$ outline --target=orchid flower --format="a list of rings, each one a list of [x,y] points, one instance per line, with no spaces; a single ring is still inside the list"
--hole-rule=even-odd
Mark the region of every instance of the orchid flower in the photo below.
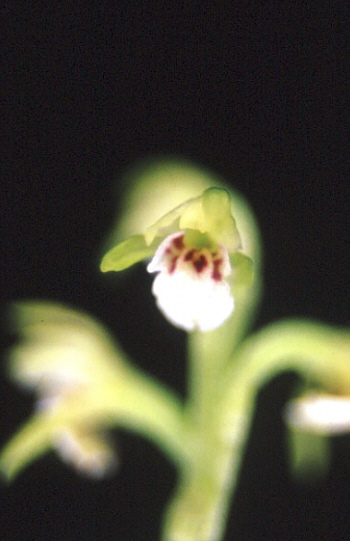
[[[142,260],[150,260],[146,270],[151,273],[157,273],[153,283],[152,291],[156,299],[157,305],[166,318],[175,325],[188,331],[196,330],[205,331],[214,330],[230,317],[235,308],[234,285],[242,279],[242,268],[245,267],[244,274],[250,274],[250,260],[242,251],[241,239],[231,212],[230,196],[226,190],[219,188],[208,188],[201,196],[189,200],[169,212],[152,225],[142,234],[132,236],[111,249],[104,257],[101,264],[101,271],[120,271]]]
[[[289,430],[292,469],[302,471],[307,461],[323,472],[327,461],[327,436],[348,431],[350,427],[350,336],[348,330],[300,319],[277,322],[247,334],[261,295],[261,241],[254,215],[245,200],[233,190],[226,191],[215,178],[187,165],[163,163],[136,171],[137,182],[113,232],[113,244],[101,261],[101,271],[120,271],[145,260],[148,273],[155,273],[152,289],[158,308],[172,324],[188,332],[189,387],[186,399],[182,400],[166,386],[134,366],[98,323],[82,313],[48,302],[19,303],[13,320],[21,341],[10,350],[10,368],[13,379],[37,393],[37,406],[34,414],[5,447],[0,455],[0,471],[11,479],[31,461],[51,449],[81,472],[97,477],[105,475],[115,463],[114,453],[104,434],[112,426],[120,426],[140,433],[162,448],[178,469],[178,485],[164,515],[161,538],[165,541],[219,541],[223,538],[230,499],[236,487],[259,391],[273,377],[285,370],[296,372],[307,385],[323,391],[289,402],[285,416]]]
[[[73,465],[80,471],[95,477],[101,477],[112,467],[115,461],[113,450],[94,422],[92,414],[88,420],[80,412],[82,403],[92,413],[98,414],[100,399],[107,382],[118,377],[121,366],[104,331],[87,316],[60,306],[43,303],[29,303],[16,308],[17,328],[25,340],[11,350],[11,377],[20,385],[37,393],[37,399],[35,420],[51,419],[51,426],[47,425],[46,445],[52,447],[63,460]],[[14,463],[21,460],[18,455],[26,454],[26,448],[20,444],[12,458]],[[40,450],[44,451],[44,441]]]
[[[105,432],[112,425],[126,425],[154,435],[162,446],[180,461],[183,454],[179,435],[177,405],[170,393],[160,392],[149,376],[145,377],[135,371],[105,330],[93,319],[82,313],[63,306],[47,302],[31,302],[16,304],[13,319],[21,340],[18,344],[10,349],[9,369],[11,378],[25,388],[35,392],[37,396],[35,413],[3,450],[0,461],[0,470],[11,479],[29,462],[51,449],[55,451],[61,459],[75,467],[80,473],[99,478],[109,473],[117,463],[114,452]],[[139,399],[144,404],[140,412]]]

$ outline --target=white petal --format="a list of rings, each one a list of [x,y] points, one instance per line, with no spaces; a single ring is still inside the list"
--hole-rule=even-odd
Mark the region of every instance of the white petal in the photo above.
[[[168,249],[172,246],[174,240],[179,237],[183,237],[183,232],[177,232],[167,237],[162,241],[158,247],[154,256],[149,264],[148,263],[147,270],[150,274],[157,271],[162,271],[167,269],[168,265],[167,257],[167,253]]]
[[[75,429],[66,429],[57,434],[55,439],[56,451],[64,461],[71,464],[80,472],[94,478],[101,478],[113,470],[116,465],[116,458],[110,446],[105,439],[101,436],[92,432]]]
[[[178,271],[171,274],[162,271],[157,275],[154,281],[152,290],[157,300],[157,304],[159,308],[168,319],[175,325],[188,331],[193,330],[197,328],[202,331],[210,331],[220,326],[231,314],[234,308],[234,304],[229,285],[224,281],[216,282],[209,277],[199,279],[191,274],[183,271]]]
[[[300,429],[329,434],[340,434],[350,431],[350,398],[330,395],[313,395],[300,399],[291,401],[287,407],[285,417],[288,423]]]

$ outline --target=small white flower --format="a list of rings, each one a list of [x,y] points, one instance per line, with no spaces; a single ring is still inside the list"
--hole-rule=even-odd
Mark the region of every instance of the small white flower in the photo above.
[[[185,233],[180,231],[165,238],[159,246],[152,260],[147,267],[148,273],[158,272],[153,284],[152,291],[157,300],[158,307],[171,322],[179,327],[189,331],[196,329],[203,331],[210,331],[220,326],[231,314],[234,308],[234,301],[231,293],[231,289],[226,279],[232,273],[227,249],[219,245],[215,249],[207,245],[200,247],[188,246],[185,242]]]
[[[62,417],[61,421],[56,427],[53,421],[48,428],[50,444],[64,461],[71,464],[81,472],[94,477],[101,477],[112,469],[116,462],[111,445],[102,432],[103,424],[92,424],[79,414],[71,416],[71,412],[75,410],[78,404],[85,403],[92,415],[100,410],[100,405],[110,381],[118,378],[121,368],[121,364],[113,344],[107,334],[97,322],[85,315],[60,305],[38,302],[20,304],[15,308],[16,322],[20,336],[26,338],[11,349],[11,372],[13,379],[25,387],[35,390],[37,395],[36,410],[37,416],[52,418]]]
[[[310,394],[302,398],[291,401],[287,406],[285,414],[286,421],[291,425],[302,430],[326,434],[340,434],[350,431],[350,398],[346,396],[339,396],[327,394]]]
[[[213,187],[206,190],[199,196],[184,202],[160,218],[142,233],[129,237],[109,250],[101,262],[101,268],[103,272],[123,270],[142,260],[151,260],[147,268],[150,273],[158,273],[153,283],[153,291],[158,307],[171,323],[187,331],[210,331],[219,327],[231,316],[235,305],[233,294],[237,297],[242,289],[251,286],[253,278],[253,261],[244,253],[240,235],[231,212],[231,201],[229,193],[225,189]]]

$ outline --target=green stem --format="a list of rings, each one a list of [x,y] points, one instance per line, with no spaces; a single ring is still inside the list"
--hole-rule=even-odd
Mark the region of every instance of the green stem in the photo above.
[[[290,320],[273,324],[246,339],[236,354],[235,359],[228,369],[226,378],[228,382],[228,394],[232,395],[236,387],[249,389],[255,392],[265,384],[269,379],[282,371],[293,370],[329,391],[350,394],[350,334],[348,330],[335,328],[314,322],[299,320]]]
[[[118,400],[115,414],[118,425],[125,425],[125,428],[131,428],[156,442],[169,457],[173,461],[181,466],[188,463],[190,458],[187,443],[187,437],[184,419],[184,409],[182,404],[174,393],[148,375],[141,373],[138,369],[128,370],[126,385],[127,390]]]
[[[235,409],[236,416],[228,418],[226,406],[224,401],[226,384],[225,378],[228,359],[231,352],[234,336],[228,339],[231,321],[226,327],[212,333],[193,333],[189,339],[190,373],[190,391],[187,406],[187,420],[192,458],[188,468],[182,468],[179,487],[167,513],[164,528],[164,541],[220,541],[223,532],[233,484],[239,470],[243,449],[249,430],[252,408],[252,402],[243,394]]]
[[[164,541],[221,541],[224,532],[230,499],[240,469],[244,448],[249,432],[253,409],[253,401],[247,396],[242,393],[236,402],[234,415],[227,416],[228,412],[224,410],[222,401],[217,404],[216,414],[212,421],[206,429],[198,433],[193,442],[193,460],[190,468],[183,471],[178,489],[167,511],[164,527]]]
[[[348,332],[309,322],[293,321],[272,325],[249,338],[236,350],[229,366],[223,368],[219,359],[213,357],[213,347],[204,346],[199,336],[193,336],[192,348],[193,378],[197,379],[193,383],[192,403],[188,410],[188,422],[191,429],[193,458],[190,468],[183,470],[179,488],[168,510],[164,527],[164,541],[220,541],[223,535],[230,499],[236,485],[252,418],[257,392],[266,381],[280,371],[291,369],[298,371],[305,377],[326,388],[340,392],[350,392],[350,337]]]

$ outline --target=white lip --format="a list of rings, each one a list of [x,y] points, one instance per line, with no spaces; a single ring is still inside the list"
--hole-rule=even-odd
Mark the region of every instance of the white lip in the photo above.
[[[220,246],[220,279],[214,277],[215,259],[219,256],[213,254],[206,248],[197,251],[206,259],[206,266],[200,272],[196,270],[192,260],[187,260],[186,255],[192,247],[177,248],[173,246],[175,240],[183,234],[179,232],[166,238],[161,244],[147,268],[148,272],[158,272],[153,283],[152,291],[157,301],[157,305],[166,318],[175,325],[187,331],[198,329],[205,332],[219,327],[231,314],[234,308],[234,302],[229,285],[225,278],[231,271],[227,251]],[[171,263],[176,259],[176,265]]]
[[[329,434],[340,434],[350,431],[350,398],[330,395],[313,395],[300,399],[291,401],[286,408],[285,418],[288,423],[300,429]]]

